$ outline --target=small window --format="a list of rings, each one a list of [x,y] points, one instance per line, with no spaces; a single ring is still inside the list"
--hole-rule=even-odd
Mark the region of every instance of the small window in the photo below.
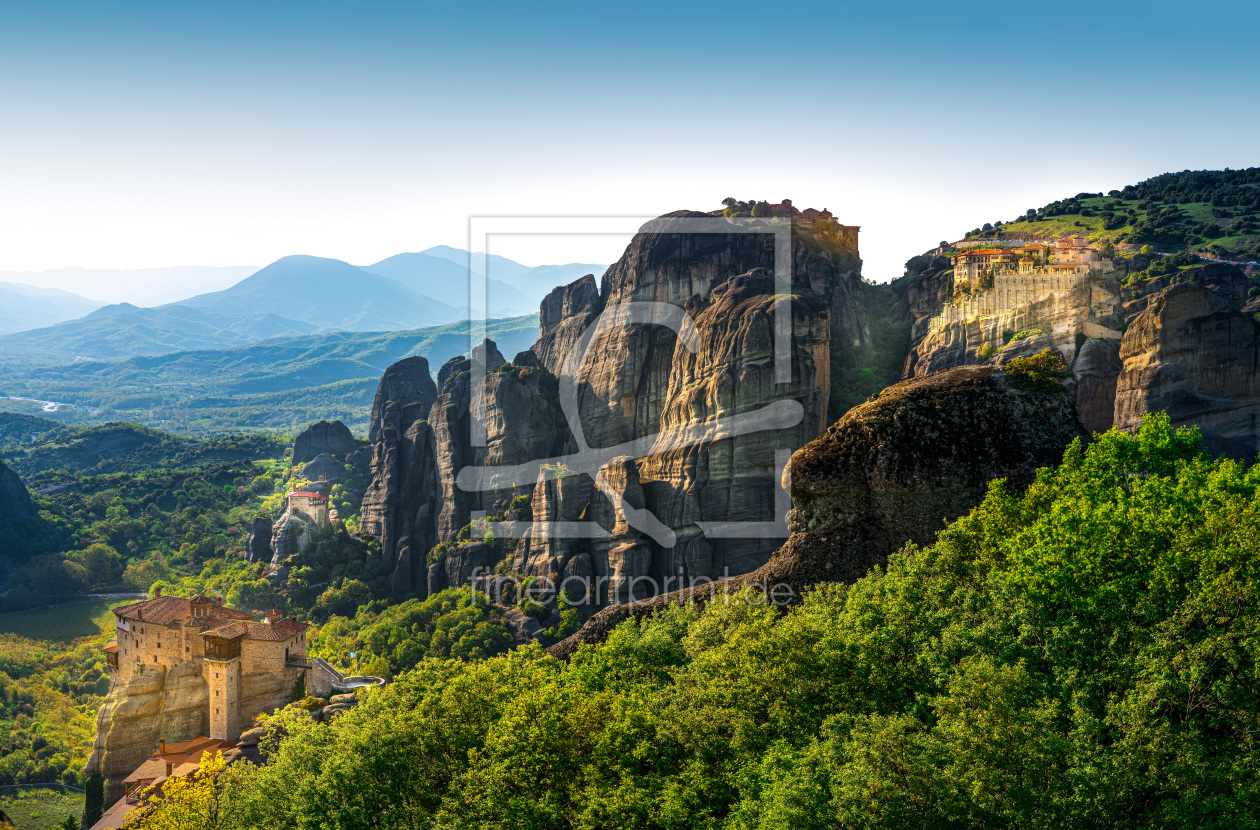
[[[218,697],[219,695],[219,690],[216,690],[215,692],[215,696]]]
[[[190,647],[186,647],[186,653],[190,653]]]
[[[152,662],[157,663],[158,659],[156,655],[155,655]]]

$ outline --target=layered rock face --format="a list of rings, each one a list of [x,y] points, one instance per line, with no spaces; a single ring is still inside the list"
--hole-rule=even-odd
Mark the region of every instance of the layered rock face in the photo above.
[[[322,455],[329,456],[343,456],[353,452],[360,446],[360,442],[355,439],[348,427],[338,420],[324,420],[312,424],[300,433],[295,440],[292,461],[295,465],[310,462]]]
[[[1076,358],[1078,336],[1119,340],[1121,335],[1120,289],[1117,272],[1112,274],[1094,273],[1081,285],[1074,288],[1051,291],[1020,307],[994,315],[945,324],[939,331],[927,333],[915,347],[907,361],[906,374],[919,377],[948,368],[986,362],[979,354],[985,346],[996,348],[1003,344],[1005,332],[1016,333],[1033,329],[1042,330],[1071,366]]]
[[[776,296],[773,238],[765,234],[744,234],[705,214],[680,213],[648,223],[604,277],[598,305],[587,281],[556,291],[544,304],[542,337],[534,349],[551,370],[574,374],[577,421],[585,470],[543,470],[533,489],[531,537],[518,550],[514,565],[523,572],[558,579],[590,574],[599,587],[596,602],[615,602],[653,593],[667,579],[711,578],[748,571],[762,564],[781,539],[722,533],[722,523],[782,521],[775,504],[776,465],[825,427],[831,338],[860,341],[864,334],[856,299],[860,264],[855,250],[822,250],[803,234],[793,234],[791,295]],[[567,537],[556,529],[583,521],[604,531],[600,538]],[[786,377],[776,377],[776,341],[785,333]],[[743,432],[733,425],[763,417],[773,423]],[[584,345],[578,338],[602,314],[599,331]],[[691,233],[694,222],[712,224],[714,233]],[[567,308],[572,316],[555,315],[556,308]]]
[[[381,380],[373,406],[370,427],[372,481],[364,496],[361,509],[361,530],[379,540],[383,560],[397,594],[410,592],[423,564],[417,570],[415,556],[422,557],[437,540],[433,529],[433,516],[437,506],[437,486],[433,433],[427,420],[439,395],[424,357],[410,357],[391,366]]]
[[[727,523],[781,524],[786,507],[775,503],[777,472],[793,451],[821,432],[826,423],[831,342],[860,343],[866,337],[859,304],[860,260],[843,235],[792,229],[790,286],[775,284],[775,237],[709,214],[680,212],[646,224],[598,287],[590,275],[552,292],[541,304],[539,341],[509,363],[490,351],[450,362],[438,372],[439,395],[426,416],[433,452],[401,457],[399,442],[373,426],[373,465],[377,478],[363,503],[363,529],[380,539],[386,562],[398,562],[398,541],[409,534],[411,591],[449,583],[479,556],[468,550],[420,578],[418,560],[434,542],[453,542],[478,510],[501,516],[517,496],[529,497],[532,520],[511,564],[521,572],[555,578],[592,576],[603,581],[596,602],[610,602],[654,591],[634,588],[635,580],[719,576],[751,570],[764,562],[782,538],[741,535]],[[473,388],[471,365],[478,362],[488,370],[483,383]],[[426,482],[407,489],[399,477]],[[411,524],[399,529],[397,515]]]
[[[101,773],[106,779],[106,802],[111,803],[123,794],[123,780],[153,754],[160,739],[175,742],[207,734],[209,688],[198,665],[190,662],[177,665],[168,672],[157,669],[136,673],[128,684],[115,683],[98,712],[95,744],[85,768],[85,774]]]
[[[1116,426],[1130,430],[1138,428],[1143,413],[1164,410],[1176,425],[1197,425],[1203,435],[1206,451],[1251,460],[1260,452],[1260,325],[1219,294],[1199,285],[1176,285],[1156,297],[1130,322],[1118,354],[1124,365],[1117,381],[1115,411]]]
[[[111,803],[123,795],[123,781],[156,751],[160,738],[171,743],[209,734],[210,694],[202,663],[190,661],[178,664],[167,671],[157,667],[136,673],[127,684],[116,681],[98,712],[95,744],[84,769],[85,774],[101,773],[106,778],[106,803]],[[283,677],[267,672],[245,672],[241,679],[241,716],[247,721],[258,713],[271,711],[286,704],[292,690]]]
[[[957,368],[895,384],[872,401],[852,409],[821,436],[794,454],[786,472],[794,507],[790,515],[792,535],[766,565],[749,574],[603,610],[591,618],[578,633],[548,650],[557,657],[568,657],[581,644],[601,641],[620,621],[649,614],[676,602],[701,602],[750,587],[777,601],[793,601],[809,586],[828,581],[853,582],[908,542],[929,544],[946,523],[979,504],[992,478],[1005,478],[1014,487],[1028,484],[1039,467],[1058,463],[1067,444],[1082,435],[1070,389],[1046,393],[1025,392],[1012,386],[1003,372],[988,366]]]
[[[1081,423],[1090,432],[1103,432],[1114,425],[1127,430],[1137,429],[1144,413],[1166,410],[1177,424],[1200,424],[1208,451],[1243,457],[1257,444],[1251,433],[1254,410],[1247,325],[1260,310],[1260,281],[1248,279],[1240,268],[1226,263],[1209,263],[1121,288],[1115,278],[1124,276],[1124,262],[1118,262],[1116,275],[1093,274],[1083,288],[1046,295],[1025,306],[996,316],[951,323],[922,337],[906,360],[905,375],[920,376],[952,366],[974,364],[1002,365],[1010,358],[1048,344],[1059,349],[1072,368]],[[908,294],[916,321],[924,321],[943,300],[938,290],[943,278],[926,274],[914,280]],[[1001,341],[1002,333],[1034,330],[1041,332],[1011,343],[986,359],[980,356],[983,346]],[[1208,319],[1230,321],[1223,333],[1214,336]],[[1127,266],[1140,269],[1149,263],[1136,256]]]

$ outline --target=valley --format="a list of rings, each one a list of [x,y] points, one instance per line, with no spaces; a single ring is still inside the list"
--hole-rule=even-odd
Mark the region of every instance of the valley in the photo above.
[[[491,320],[475,349],[467,321],[391,332],[315,331],[236,346],[60,364],[29,363],[5,377],[5,395],[71,403],[91,424],[58,420],[64,409],[0,414],[0,560],[6,582],[0,628],[13,656],[0,667],[0,716],[9,729],[0,783],[62,782],[99,792],[92,815],[131,791],[156,742],[229,741],[218,789],[172,788],[179,798],[214,799],[220,828],[278,827],[315,809],[292,788],[324,788],[319,813],[349,823],[361,808],[341,780],[372,780],[376,807],[392,824],[511,826],[523,812],[539,826],[601,826],[612,802],[642,825],[683,828],[733,817],[753,827],[767,815],[902,815],[908,798],[938,816],[1037,815],[1010,787],[977,785],[1013,747],[1053,780],[1054,809],[1073,816],[1081,803],[1117,824],[1183,809],[1216,816],[1220,797],[1252,797],[1242,778],[1204,780],[1202,795],[1138,779],[1136,750],[1176,717],[1185,725],[1156,766],[1180,766],[1210,749],[1232,771],[1247,768],[1251,739],[1221,743],[1214,729],[1243,734],[1256,707],[1240,703],[1212,721],[1143,704],[1166,689],[1135,664],[1179,677],[1186,626],[1204,626],[1212,666],[1260,609],[1228,587],[1250,576],[1256,557],[1260,390],[1260,279],[1245,266],[1183,250],[1167,254],[1075,224],[1076,233],[988,230],[910,258],[905,275],[885,285],[863,280],[858,231],[825,211],[729,198],[719,210],[671,212],[646,225],[599,281],[584,274],[544,294],[535,313]],[[1207,667],[1213,694],[1251,700],[1251,681]],[[790,295],[776,285],[776,226],[790,245]],[[1113,722],[1114,736],[1081,735],[1082,710]],[[260,650],[274,629],[289,650],[272,669]],[[213,666],[237,660],[242,686],[217,686]],[[181,809],[170,795],[154,798],[146,823]],[[887,770],[878,757],[924,770],[913,782]],[[162,648],[196,635],[206,657]],[[1078,770],[1104,767],[1104,788],[1080,783]],[[526,805],[504,793],[546,791]],[[793,414],[747,429],[764,412]],[[638,759],[620,749],[635,742],[651,751]],[[1211,609],[1242,601],[1228,619]]]

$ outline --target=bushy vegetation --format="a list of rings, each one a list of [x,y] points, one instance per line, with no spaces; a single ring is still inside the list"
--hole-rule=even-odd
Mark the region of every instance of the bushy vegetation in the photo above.
[[[0,413],[0,424],[21,419],[4,430],[11,435],[21,430],[3,449],[5,461],[33,488],[56,481],[55,475],[131,473],[144,473],[160,469],[194,469],[254,459],[281,457],[291,441],[259,433],[230,435],[208,440],[199,440],[131,423],[114,423],[89,427],[65,427],[50,421],[55,426],[32,441],[27,431],[33,426],[28,418]]]
[[[1153,258],[1149,265],[1143,270],[1131,272],[1128,276],[1126,281],[1131,284],[1160,277],[1174,275],[1184,268],[1203,262],[1202,258],[1188,252],[1182,251],[1166,256]]]
[[[102,648],[110,635],[99,630],[68,645],[0,633],[0,785],[30,783],[65,783],[80,786],[79,773],[93,744],[96,711],[108,690],[109,678]]]
[[[244,462],[189,470],[156,469],[136,474],[90,475],[49,472],[58,489],[37,497],[42,535],[25,548],[27,555],[36,554],[25,562],[13,561],[14,570],[7,578],[10,593],[3,600],[4,608],[25,607],[91,589],[146,591],[156,582],[173,583],[182,574],[198,574],[210,560],[225,566],[242,552],[246,522],[258,512],[265,498],[285,488],[285,467]]]
[[[78,830],[80,826],[79,816],[83,813],[84,795],[69,790],[40,788],[36,789],[21,789],[0,793],[0,809],[10,817],[16,830]],[[67,824],[68,816],[71,823]]]
[[[1047,347],[1038,353],[1027,357],[1011,359],[1005,366],[1004,370],[1013,384],[1018,388],[1032,392],[1057,392],[1060,388],[1060,380],[1071,376],[1071,372],[1062,355],[1057,349]]]
[[[451,588],[422,600],[413,599],[391,606],[382,601],[371,603],[366,593],[360,603],[348,603],[340,611],[349,611],[347,615],[331,617],[310,639],[308,647],[313,655],[323,657],[344,672],[359,672],[389,678],[412,669],[426,658],[481,659],[506,652],[512,646],[512,637],[495,606],[484,595],[467,588]]]
[[[234,765],[214,792],[217,828],[397,827],[556,828],[1252,827],[1260,821],[1260,674],[1260,591],[1260,469],[1202,457],[1197,432],[1171,429],[1165,416],[1151,416],[1137,437],[1111,431],[1086,449],[1074,442],[1058,468],[1043,470],[1024,495],[994,482],[985,501],[925,549],[908,548],[852,586],[821,586],[786,614],[745,601],[683,607],[619,627],[600,647],[584,647],[566,664],[529,649],[474,663],[429,658],[328,726],[292,715],[277,727],[265,766]]]
[[[1081,193],[1029,211],[1013,220],[988,223],[967,233],[967,237],[988,237],[996,234],[1058,236],[1071,233],[1083,234],[1101,242],[1150,244],[1167,251],[1189,245],[1226,259],[1260,260],[1260,167],[1242,170],[1210,171],[1185,171],[1157,176],[1135,185],[1104,193]]]

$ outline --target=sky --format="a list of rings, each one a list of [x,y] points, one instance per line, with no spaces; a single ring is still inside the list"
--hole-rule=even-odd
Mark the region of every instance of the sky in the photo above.
[[[1172,170],[1260,166],[1260,59],[1251,34],[1260,24],[1256,3],[920,3],[336,3],[119,3],[0,3],[0,270],[258,265],[298,252],[364,264],[438,244],[469,247],[470,216],[652,216],[683,208],[711,210],[729,196],[830,209],[842,223],[860,225],[865,276],[882,282],[900,275],[905,259],[967,230],[1082,191],[1106,191]],[[491,251],[529,264],[613,261],[626,241],[614,236],[491,239]]]

